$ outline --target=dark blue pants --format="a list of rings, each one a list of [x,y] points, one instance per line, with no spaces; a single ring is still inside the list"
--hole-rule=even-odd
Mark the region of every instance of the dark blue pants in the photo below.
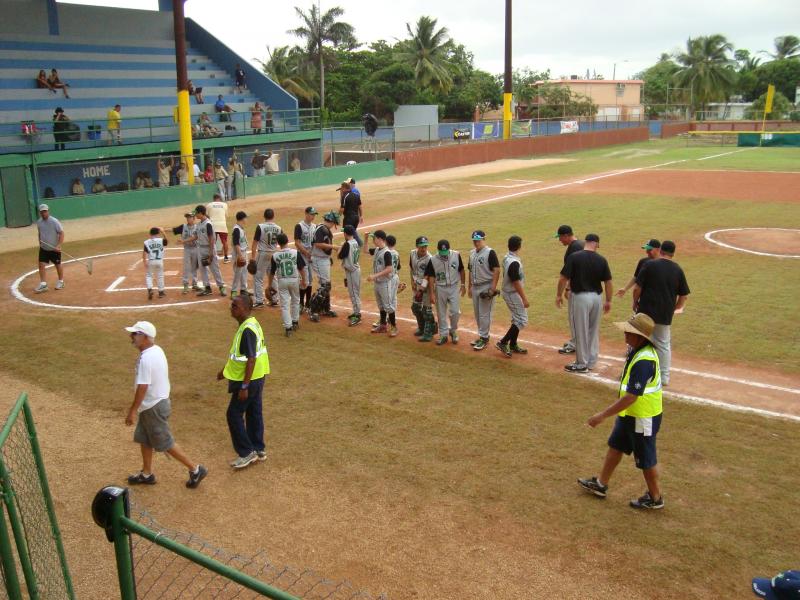
[[[249,383],[247,400],[241,402],[238,398],[241,382],[229,382],[229,389],[231,396],[226,415],[233,446],[239,457],[245,457],[253,451],[261,451],[265,450],[264,435],[264,425],[262,409],[262,395],[265,378],[261,378],[253,380]]]

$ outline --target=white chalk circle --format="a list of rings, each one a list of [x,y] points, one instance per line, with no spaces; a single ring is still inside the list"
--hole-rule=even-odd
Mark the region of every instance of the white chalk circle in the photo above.
[[[704,237],[707,241],[720,246],[737,251],[755,255],[779,258],[800,259],[800,255],[780,254],[764,252],[749,249],[736,246],[714,239],[714,235],[727,232],[756,231],[775,231],[792,232],[800,234],[800,230],[796,229],[763,227],[749,227],[745,228],[736,228],[720,229],[707,232]]]

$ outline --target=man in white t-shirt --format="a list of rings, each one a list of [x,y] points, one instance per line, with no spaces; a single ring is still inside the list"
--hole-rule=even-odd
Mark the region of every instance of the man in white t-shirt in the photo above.
[[[266,170],[268,175],[276,174],[280,172],[280,166],[279,162],[281,157],[279,153],[268,152],[266,162]]]
[[[214,194],[213,199],[207,206],[208,216],[211,221],[216,237],[220,240],[224,255],[223,263],[230,262],[228,251],[228,237],[227,218],[228,204],[222,200],[221,194]]]
[[[171,412],[170,398],[170,386],[167,359],[162,349],[154,343],[156,328],[151,322],[140,321],[124,329],[130,333],[131,342],[141,353],[136,367],[134,399],[125,419],[126,425],[131,426],[136,423],[133,441],[140,444],[142,457],[142,471],[127,478],[130,485],[143,484],[151,485],[156,483],[156,478],[152,471],[153,451],[165,452],[189,468],[189,478],[185,485],[190,488],[196,488],[209,471],[201,464],[192,462],[175,442],[167,422]]]

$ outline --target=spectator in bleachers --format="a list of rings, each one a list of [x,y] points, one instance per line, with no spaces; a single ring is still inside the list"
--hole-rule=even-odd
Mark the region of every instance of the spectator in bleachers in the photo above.
[[[190,79],[188,82],[188,93],[196,98],[196,104],[204,104],[204,100],[202,92],[203,88],[201,87],[195,87],[192,81]]]
[[[122,144],[121,135],[121,104],[117,104],[107,112],[107,127],[109,134],[109,145],[116,141],[117,144]]]
[[[170,156],[168,164],[166,160],[160,158],[157,162],[158,184],[159,187],[170,187],[170,176],[171,172],[174,167],[174,159]]]
[[[134,189],[138,190],[140,189],[144,189],[145,186],[144,181],[144,175],[142,171],[138,171],[134,180]]]
[[[144,187],[147,189],[151,189],[154,187],[154,183],[149,171],[144,171],[146,172],[143,172],[144,183]]]
[[[266,166],[267,174],[272,175],[276,174],[280,172],[280,167],[279,163],[280,159],[280,154],[276,153],[268,152],[267,155]]]
[[[296,153],[291,153],[291,159],[289,165],[289,171],[301,171],[301,163]]]
[[[56,89],[62,89],[65,98],[69,98],[67,90],[70,84],[61,81],[58,74],[57,70],[53,68],[50,75],[47,80],[50,87]]]
[[[209,116],[204,112],[203,112],[199,118],[197,123],[202,137],[218,137],[224,135],[220,130],[213,126]]]
[[[65,115],[64,110],[60,107],[56,107],[53,119],[53,134],[55,142],[55,150],[65,150],[69,127],[69,118]]]
[[[242,89],[247,89],[246,82],[246,75],[244,71],[239,63],[237,63],[235,73],[234,72],[235,80],[235,87],[237,93],[242,93]]]
[[[214,173],[212,164],[209,162],[207,162],[203,175],[203,179],[205,183],[212,183],[214,180]]]
[[[226,193],[226,181],[228,174],[222,164],[221,160],[217,159],[214,166],[214,179],[218,186],[219,194],[224,202],[228,200]]]
[[[103,193],[107,192],[107,189],[101,178],[97,177],[94,181],[94,184],[92,185],[91,192],[94,193]]]
[[[252,133],[255,135],[261,133],[262,127],[262,119],[263,117],[260,102],[256,101],[255,105],[251,109],[251,123]]]
[[[188,176],[189,172],[187,163],[183,159],[179,166],[177,174],[179,185],[189,185],[189,178]]]
[[[71,190],[71,195],[85,195],[85,189],[80,178],[76,178],[72,180],[70,192]]]
[[[230,106],[226,104],[222,94],[218,95],[218,99],[215,103],[215,109],[217,113],[220,113],[220,121],[230,121],[230,113],[235,112]]]
[[[193,167],[194,183],[198,183],[201,182],[202,174],[202,173],[197,160],[193,160]]]
[[[234,153],[228,162],[228,175],[226,179],[226,190],[228,202],[236,198],[236,188],[241,189],[241,178],[243,178],[243,167]]]
[[[268,104],[265,109],[265,133],[269,134],[273,133],[273,115],[271,107]]]
[[[251,161],[251,165],[254,171],[254,176],[262,176],[266,174],[265,164],[266,160],[266,156],[261,154],[259,149],[256,149],[253,156]]]
[[[45,70],[40,70],[36,79],[37,88],[42,89],[49,89],[53,94],[57,93],[56,89],[51,86],[47,78]]]

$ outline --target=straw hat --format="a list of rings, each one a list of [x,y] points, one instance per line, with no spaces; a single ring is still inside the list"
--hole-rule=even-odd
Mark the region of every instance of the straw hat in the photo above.
[[[615,322],[614,325],[624,332],[640,335],[649,341],[653,343],[652,336],[655,324],[651,317],[643,313],[637,313],[624,322]]]

